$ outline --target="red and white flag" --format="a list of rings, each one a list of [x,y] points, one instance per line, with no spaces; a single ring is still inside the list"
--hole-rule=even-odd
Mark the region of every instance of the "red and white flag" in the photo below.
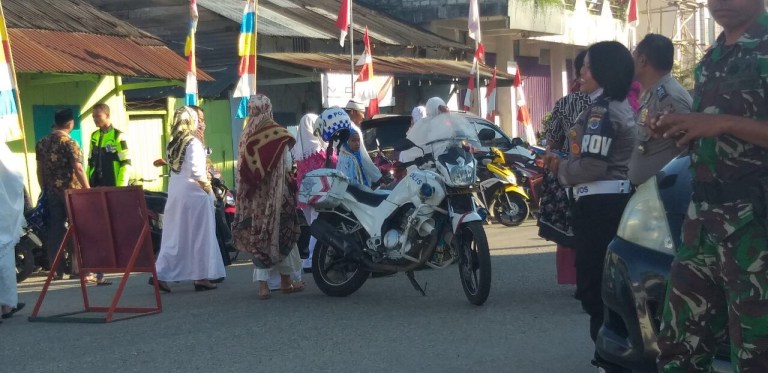
[[[530,144],[536,144],[536,137],[532,125],[529,111],[527,105],[523,88],[521,72],[520,68],[518,66],[513,85],[515,88],[517,111],[517,116],[518,124],[523,126],[524,132],[526,137],[526,141]]]
[[[496,109],[496,94],[497,76],[497,72],[495,68],[490,82],[487,87],[486,98],[488,102],[486,119],[490,121],[495,123]]]
[[[477,0],[470,0],[469,5],[468,28],[468,36],[478,42],[482,40],[481,36],[481,32],[479,14],[479,8]]]
[[[378,94],[374,86],[373,75],[372,50],[367,26],[363,37],[364,47],[364,51],[357,63],[356,66],[362,66],[356,81],[358,84],[359,89],[356,90],[360,99],[369,101],[368,108],[367,117],[371,117],[374,115],[379,113],[378,100]]]
[[[638,16],[638,7],[637,0],[629,0],[629,2],[627,12],[627,23],[632,27],[637,27],[639,23]]]
[[[340,31],[340,43],[341,47],[344,47],[345,41],[350,25],[350,4],[351,0],[342,0],[340,9],[337,18],[336,24]]]
[[[463,102],[463,111],[470,111],[472,106],[472,99],[474,94],[475,82],[474,70],[470,75],[467,88]]]

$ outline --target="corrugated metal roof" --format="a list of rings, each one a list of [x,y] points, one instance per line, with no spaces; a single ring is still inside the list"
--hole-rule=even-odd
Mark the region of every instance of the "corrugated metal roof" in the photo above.
[[[339,31],[335,23],[341,0],[263,0],[259,2],[258,33],[263,35],[289,37],[298,37],[333,40],[339,38]],[[470,50],[471,48],[420,28],[396,20],[383,13],[377,12],[356,3],[353,8],[353,17],[355,32],[355,39],[360,40],[367,25],[369,29],[369,34],[374,43],[432,48],[448,48],[464,50]],[[198,0],[198,5],[240,23],[242,18],[243,4],[242,0]]]
[[[99,10],[81,0],[3,0],[2,5],[8,28],[48,30],[55,31],[72,32],[133,37],[151,37],[151,35],[105,12]]]
[[[419,76],[425,78],[430,76],[456,78],[461,80],[468,78],[471,67],[471,63],[464,61],[400,57],[374,56],[373,61],[375,74],[408,75]],[[265,53],[259,54],[259,58],[266,58],[285,63],[326,71],[349,72],[350,66],[349,56],[317,53]],[[498,85],[509,85],[515,76],[509,74],[497,72]],[[483,65],[480,70],[482,79],[490,79],[493,73],[492,69]]]
[[[182,80],[186,79],[187,61],[169,49],[161,42],[151,37],[125,37],[56,31],[21,29],[9,29],[9,33],[15,66],[18,72],[92,73],[97,74],[114,74],[129,77],[155,77]],[[198,80],[213,80],[206,72],[198,70]]]

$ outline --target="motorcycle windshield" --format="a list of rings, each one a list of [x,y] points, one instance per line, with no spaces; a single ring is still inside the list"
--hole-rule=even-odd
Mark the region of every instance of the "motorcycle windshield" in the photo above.
[[[456,144],[465,143],[474,147],[480,147],[480,143],[473,125],[462,116],[452,113],[443,113],[436,116],[425,118],[417,122],[408,132],[406,137],[416,145],[424,149],[425,153],[431,153],[436,157],[446,152],[447,148]],[[404,161],[410,161],[421,155],[421,151],[417,149],[411,149],[407,151],[407,155],[414,157],[411,159],[400,158]]]

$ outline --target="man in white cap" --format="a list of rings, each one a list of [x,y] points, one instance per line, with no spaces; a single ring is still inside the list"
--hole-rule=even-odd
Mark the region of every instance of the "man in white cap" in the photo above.
[[[353,122],[354,123],[359,126],[365,118],[365,113],[366,107],[364,103],[354,100],[356,99],[350,99],[346,106],[345,110]]]

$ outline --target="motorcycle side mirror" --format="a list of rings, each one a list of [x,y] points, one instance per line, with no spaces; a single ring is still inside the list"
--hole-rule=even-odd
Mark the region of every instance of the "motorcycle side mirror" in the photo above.
[[[412,148],[417,146],[412,142],[412,141],[406,138],[404,138],[399,140],[394,144],[393,149],[397,151],[404,151]]]
[[[481,129],[478,133],[478,138],[482,141],[486,141],[491,140],[495,138],[495,131],[489,128],[483,128],[485,129]]]
[[[484,158],[482,161],[482,163],[485,167],[486,166],[492,163],[492,160],[488,158]]]

